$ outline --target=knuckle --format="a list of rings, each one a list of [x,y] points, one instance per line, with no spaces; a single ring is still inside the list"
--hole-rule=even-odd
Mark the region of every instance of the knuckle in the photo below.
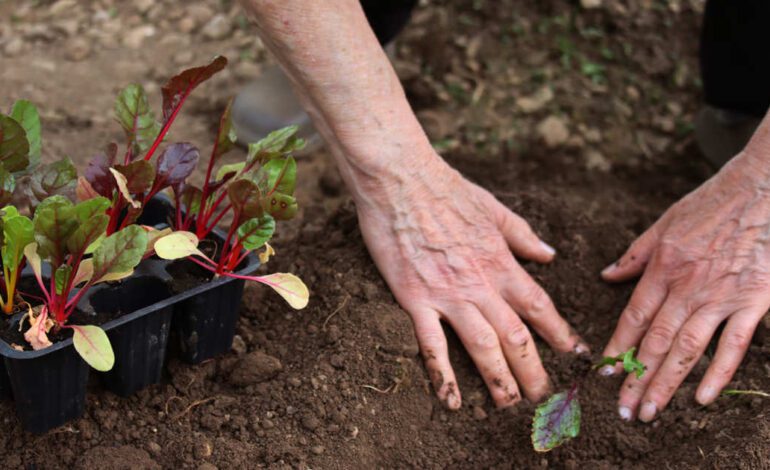
[[[638,329],[642,329],[647,327],[649,319],[645,312],[638,306],[634,304],[629,304],[626,309],[624,314],[626,317],[630,325]]]
[[[508,345],[512,347],[524,348],[528,346],[531,336],[525,324],[518,319],[510,328],[505,336],[505,340]]]
[[[524,310],[529,314],[536,314],[544,311],[549,305],[551,301],[548,295],[542,287],[533,282],[524,299]]]
[[[478,330],[472,334],[472,345],[475,350],[481,352],[487,352],[495,350],[498,346],[498,341],[495,332],[490,328],[484,328]]]
[[[751,336],[745,333],[741,332],[732,332],[725,334],[724,343],[726,347],[732,350],[737,350],[741,351],[746,350],[749,346],[751,342]]]
[[[674,335],[673,331],[668,327],[656,325],[650,328],[644,341],[644,345],[645,349],[656,355],[664,354],[668,352],[672,343]]]
[[[680,333],[677,339],[677,346],[684,354],[688,355],[693,355],[697,354],[700,350],[700,343],[701,343],[699,335],[696,332],[689,329],[683,329]]]
[[[726,364],[715,364],[713,368],[713,374],[719,381],[724,382],[729,382],[733,375],[735,371],[733,368]]]

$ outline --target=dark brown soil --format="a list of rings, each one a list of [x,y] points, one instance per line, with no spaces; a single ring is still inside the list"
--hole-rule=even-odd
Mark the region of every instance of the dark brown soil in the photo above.
[[[533,453],[528,433],[534,405],[526,403],[506,411],[495,410],[477,372],[451,331],[447,331],[464,403],[459,412],[445,412],[431,392],[407,315],[396,305],[366,253],[352,207],[346,201],[338,176],[321,154],[300,162],[302,217],[281,227],[270,271],[292,271],[301,276],[313,291],[308,309],[293,312],[276,295],[257,286],[247,287],[233,353],[194,367],[171,360],[163,383],[123,399],[92,385],[85,417],[38,438],[21,432],[10,402],[0,403],[0,467],[5,468],[345,468],[496,468],[633,469],[770,468],[770,400],[755,397],[723,398],[709,408],[699,408],[691,398],[709,358],[702,359],[661,417],[650,425],[621,422],[615,411],[619,380],[589,375],[580,393],[585,415],[581,436],[549,454]],[[517,1],[427,0],[402,36],[395,65],[431,138],[468,175],[530,221],[543,238],[556,246],[560,256],[550,266],[525,266],[551,294],[557,306],[598,352],[608,339],[633,285],[609,286],[599,281],[598,271],[617,257],[666,207],[709,175],[694,150],[689,126],[699,98],[696,57],[701,1],[605,0],[602,8],[586,11],[570,0]],[[105,120],[73,117],[83,102],[110,108],[112,86],[132,79],[155,83],[178,67],[170,60],[175,47],[155,47],[134,51],[96,48],[86,64],[61,60],[62,49],[57,39],[38,39],[33,54],[8,59],[0,83],[15,91],[27,82],[34,101],[48,100],[46,155],[82,146],[81,162],[111,135]],[[182,6],[142,16],[127,2],[115,5],[115,16],[131,27],[153,21],[159,36],[175,37],[203,61],[214,52],[252,50],[240,29],[230,38],[207,42],[196,33],[179,38],[174,26],[188,15],[170,16]],[[249,78],[241,71],[211,85],[196,104],[179,136],[196,141],[209,128],[213,109],[222,109],[225,95]],[[761,328],[731,387],[770,391],[770,331]],[[540,351],[557,387],[568,387],[587,364],[555,354],[542,344]],[[570,133],[568,140],[546,149],[537,124],[547,117],[562,118]],[[534,110],[519,103],[546,84],[555,95]],[[39,26],[34,9],[5,27],[8,32]],[[50,61],[65,80],[49,83],[39,77]],[[97,71],[103,78],[86,87],[79,85]],[[80,19],[100,32],[89,10]],[[94,12],[112,1],[88,3]],[[158,64],[151,74],[142,74],[146,63]],[[208,1],[213,13],[221,2]],[[79,14],[79,7],[58,12]]]

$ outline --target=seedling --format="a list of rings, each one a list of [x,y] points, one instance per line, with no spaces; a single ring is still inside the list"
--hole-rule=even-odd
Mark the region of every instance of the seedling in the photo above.
[[[554,394],[546,401],[537,407],[533,420],[531,437],[534,449],[538,452],[547,452],[561,445],[565,442],[579,435],[582,411],[578,398],[579,387],[581,380],[573,384],[569,390]],[[635,373],[638,379],[642,377],[646,368],[634,355],[636,348],[632,348],[626,352],[613,357],[605,357],[597,364],[593,368],[621,363],[627,373]]]
[[[210,64],[186,70],[173,77],[162,87],[163,101],[162,121],[157,122],[144,91],[140,85],[130,85],[120,92],[115,106],[116,118],[125,131],[127,143],[121,164],[117,164],[118,146],[113,144],[90,162],[84,178],[80,178],[77,185],[78,198],[86,199],[102,196],[109,200],[107,234],[111,234],[135,222],[150,199],[161,191],[169,189],[173,195],[176,210],[171,225],[183,233],[161,245],[157,255],[162,257],[188,253],[191,260],[218,276],[252,280],[268,285],[277,291],[295,308],[302,308],[307,304],[308,290],[295,275],[280,273],[267,276],[244,276],[233,273],[249,253],[265,247],[260,257],[264,264],[273,252],[267,243],[274,233],[276,220],[285,220],[294,216],[299,208],[293,194],[296,184],[296,163],[290,153],[304,146],[304,141],[296,137],[296,126],[274,132],[258,142],[250,145],[246,160],[239,163],[219,165],[223,156],[234,148],[236,140],[228,104],[220,120],[216,139],[209,157],[205,179],[201,188],[186,181],[198,163],[200,152],[193,144],[185,142],[168,144],[155,160],[155,165],[150,162],[167,135],[170,127],[190,93],[200,84],[224,68],[228,61],[223,57],[217,57]],[[224,244],[218,248],[215,261],[197,250],[198,241],[206,238],[218,224],[227,219],[230,225]]]

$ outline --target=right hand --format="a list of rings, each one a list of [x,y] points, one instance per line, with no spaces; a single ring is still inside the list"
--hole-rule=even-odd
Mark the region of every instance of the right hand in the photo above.
[[[522,392],[530,401],[538,401],[550,391],[550,381],[539,357],[535,343],[525,321],[556,350],[563,352],[588,352],[588,347],[557,312],[550,298],[517,262],[512,254],[546,264],[554,258],[554,250],[538,238],[526,222],[508,209],[485,190],[468,181],[439,158],[421,159],[430,162],[397,183],[367,190],[364,203],[357,203],[360,226],[369,251],[399,303],[411,316],[426,366],[439,399],[451,410],[461,407],[461,396],[449,357],[446,339],[440,321],[447,321],[457,333],[476,365],[498,407],[511,406],[520,400]]]

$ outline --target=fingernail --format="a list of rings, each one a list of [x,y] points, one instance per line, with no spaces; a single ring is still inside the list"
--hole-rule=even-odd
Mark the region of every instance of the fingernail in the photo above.
[[[619,406],[618,408],[618,412],[622,420],[628,422],[632,419],[632,414],[631,409],[625,406]]]
[[[718,392],[714,387],[710,386],[706,386],[700,390],[696,394],[696,401],[702,405],[708,405],[716,399]]]
[[[604,276],[610,275],[612,273],[618,268],[618,264],[619,263],[615,262],[608,266],[603,269],[601,273],[603,277]]]
[[[555,255],[556,251],[555,249],[546,243],[542,241],[540,241],[541,247],[550,255]]]
[[[615,374],[615,370],[614,366],[609,365],[605,365],[599,369],[598,373],[603,376],[608,377],[606,376],[611,376]]]
[[[460,408],[461,404],[460,398],[454,393],[449,393],[447,396],[446,402],[449,409],[454,410],[456,410]]]
[[[655,403],[651,402],[647,402],[642,405],[639,414],[639,419],[646,423],[651,422],[655,418],[657,411],[657,407]]]
[[[574,347],[573,352],[578,355],[590,353],[590,348],[585,344],[583,343],[579,343]]]

